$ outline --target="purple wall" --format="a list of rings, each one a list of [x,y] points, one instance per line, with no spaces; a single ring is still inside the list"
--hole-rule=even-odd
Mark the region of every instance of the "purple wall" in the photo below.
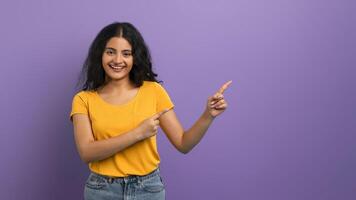
[[[77,77],[91,41],[102,27],[114,21],[128,21],[137,26],[144,36],[152,51],[155,67],[176,105],[176,111],[184,126],[188,129],[203,110],[207,97],[215,92],[223,82],[232,79],[234,84],[225,94],[230,106],[225,114],[217,119],[201,143],[189,155],[182,155],[175,151],[161,131],[158,144],[162,159],[161,169],[166,185],[168,200],[196,199],[213,200],[217,199],[274,200],[356,200],[356,105],[356,25],[355,0],[297,1],[274,0],[210,1],[203,0],[187,1],[78,1],[13,0],[0,2],[0,45],[1,123],[0,155],[1,199],[81,199],[84,183],[88,173],[87,167],[80,160],[74,144],[72,126],[68,118]]]

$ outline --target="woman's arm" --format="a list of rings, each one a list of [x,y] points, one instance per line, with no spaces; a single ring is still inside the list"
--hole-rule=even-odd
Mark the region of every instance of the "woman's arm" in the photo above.
[[[123,150],[132,145],[144,139],[152,136],[157,133],[159,121],[158,118],[166,111],[162,111],[162,112],[154,115],[148,118],[142,122],[139,126],[134,129],[130,131],[108,139],[96,141],[93,136],[90,120],[88,116],[84,114],[73,114],[74,135],[77,148],[80,156],[83,161],[87,163],[95,161],[102,160],[111,156],[118,152]]]
[[[206,132],[213,120],[213,118],[204,113],[201,116],[189,130],[185,131],[184,130],[175,113],[173,109],[160,117],[160,126],[167,136],[170,141],[177,150],[185,154],[189,152],[202,138]]]
[[[87,163],[94,161],[101,160],[106,158],[126,148],[139,141],[139,136],[136,130],[134,129],[130,132],[105,140],[95,141],[92,131],[90,121],[88,116],[84,114],[73,114],[74,135],[77,148],[80,156],[83,161]]]
[[[215,117],[219,115],[226,110],[227,106],[227,102],[224,100],[223,93],[231,83],[231,80],[223,85],[217,93],[213,96],[208,98],[206,109],[200,117],[189,130],[185,131],[184,130],[175,113],[174,110],[170,110],[159,118],[160,126],[167,136],[170,141],[175,147],[179,152],[186,154],[198,144],[205,134],[212,122]]]

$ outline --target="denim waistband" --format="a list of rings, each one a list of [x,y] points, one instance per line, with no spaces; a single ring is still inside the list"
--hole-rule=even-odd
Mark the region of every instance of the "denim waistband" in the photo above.
[[[159,175],[160,171],[158,167],[157,169],[156,169],[150,173],[149,174],[140,176],[141,175],[130,175],[126,177],[112,177],[99,174],[95,173],[96,172],[91,172],[93,175],[98,176],[104,179],[108,182],[110,183],[115,182],[121,183],[122,182],[129,183],[134,182],[138,182],[143,181],[145,180],[156,176]]]

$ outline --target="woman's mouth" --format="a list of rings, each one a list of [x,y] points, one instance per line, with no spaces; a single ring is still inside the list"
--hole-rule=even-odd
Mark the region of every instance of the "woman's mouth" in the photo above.
[[[109,64],[109,67],[113,69],[115,72],[119,72],[123,70],[125,67],[126,66],[118,66],[111,64]]]

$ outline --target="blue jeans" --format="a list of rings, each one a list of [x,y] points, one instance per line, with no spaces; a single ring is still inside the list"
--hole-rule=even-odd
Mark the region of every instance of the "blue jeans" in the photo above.
[[[86,182],[84,192],[84,199],[87,200],[121,200],[119,199],[126,200],[165,200],[165,191],[163,183],[158,169],[157,169],[147,175],[143,176],[131,176],[120,178],[114,178],[101,175],[92,172],[89,176]]]

